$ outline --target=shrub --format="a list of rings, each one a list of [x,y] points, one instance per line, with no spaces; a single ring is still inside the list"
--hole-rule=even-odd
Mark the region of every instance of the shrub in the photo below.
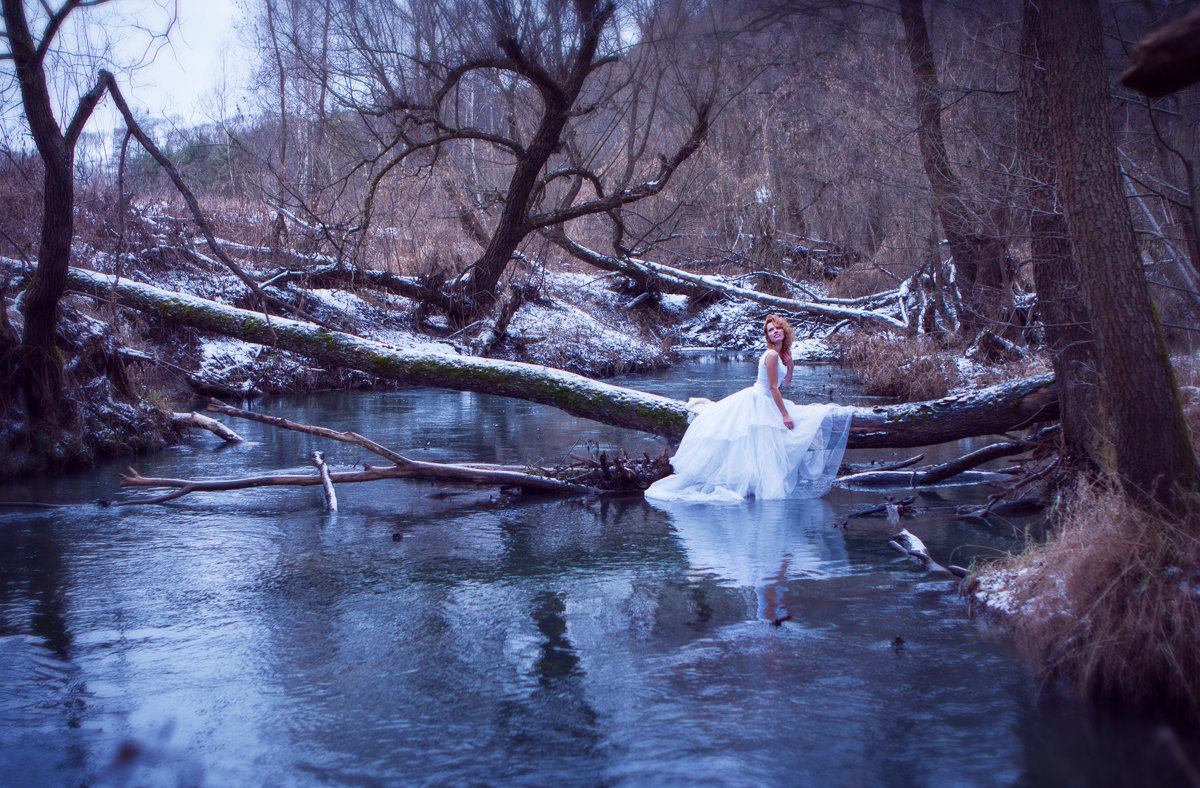
[[[954,355],[943,348],[935,337],[897,338],[881,334],[870,334],[861,331],[845,335],[835,335],[829,341],[842,361],[862,379],[864,393],[875,396],[894,397],[907,401],[935,399],[944,396],[962,381]]]
[[[1086,696],[1130,707],[1200,720],[1200,538],[1200,496],[1189,496],[1183,516],[1146,513],[1113,486],[1080,482],[1071,496],[1050,540],[1006,564],[981,571],[980,586],[994,600],[1000,598],[1021,646],[1049,675],[1073,681]]]

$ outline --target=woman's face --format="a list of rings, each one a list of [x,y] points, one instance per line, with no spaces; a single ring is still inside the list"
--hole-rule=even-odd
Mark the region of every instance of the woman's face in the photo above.
[[[769,341],[773,344],[779,344],[785,336],[785,331],[778,323],[772,322],[766,326],[766,335]]]

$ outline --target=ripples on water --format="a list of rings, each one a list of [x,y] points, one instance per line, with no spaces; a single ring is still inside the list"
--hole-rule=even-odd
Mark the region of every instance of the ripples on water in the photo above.
[[[972,624],[949,584],[922,574],[887,548],[879,523],[834,524],[882,494],[836,490],[824,500],[656,508],[639,499],[510,501],[487,491],[437,496],[438,487],[397,482],[342,487],[342,513],[326,515],[314,490],[256,490],[188,498],[155,508],[100,508],[89,501],[119,496],[112,466],[86,474],[7,486],[0,498],[74,503],[56,512],[0,512],[0,783],[16,785],[104,784],[707,785],[1093,785],[1175,780],[1154,726],[1105,716],[1053,695],[1037,700],[1035,683],[1005,647]],[[315,397],[262,404],[277,414],[364,433],[416,457],[444,460],[552,463],[586,442],[661,452],[663,441],[583,422],[535,405],[466,394],[411,391]],[[307,451],[320,446],[334,464],[362,462],[358,450],[239,423],[250,444],[220,449],[207,434],[137,464],[146,475],[225,476],[304,468]],[[906,523],[943,560],[960,563],[1013,546],[1015,539],[942,516]],[[731,393],[751,374],[751,362],[695,363],[647,387],[677,396]],[[830,368],[811,368],[801,382],[802,400],[844,386]],[[985,493],[955,487],[940,495],[963,501]]]

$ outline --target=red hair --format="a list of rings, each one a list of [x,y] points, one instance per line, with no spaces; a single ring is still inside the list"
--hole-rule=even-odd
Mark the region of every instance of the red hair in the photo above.
[[[767,344],[771,347],[772,343],[767,333],[767,331],[772,323],[778,325],[784,332],[784,336],[778,349],[781,356],[786,356],[790,354],[791,347],[795,339],[795,334],[794,330],[786,318],[776,314],[769,314],[764,321],[763,329]]]

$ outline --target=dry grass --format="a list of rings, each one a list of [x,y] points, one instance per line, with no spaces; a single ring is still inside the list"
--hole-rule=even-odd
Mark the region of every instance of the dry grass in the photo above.
[[[1182,404],[1185,417],[1190,426],[1194,450],[1200,455],[1200,357],[1193,355],[1175,357],[1172,361],[1180,390]]]
[[[0,214],[0,255],[32,261],[36,258],[42,207],[41,193],[42,165],[34,156],[0,156],[0,205],[4,206]]]
[[[1018,359],[990,364],[971,375],[971,384],[976,387],[985,387],[1013,381],[1022,378],[1035,376],[1052,371],[1053,367],[1052,359],[1042,351],[1035,350]]]
[[[908,269],[889,273],[873,263],[859,263],[844,269],[830,282],[828,289],[830,297],[841,298],[859,298],[894,289],[898,286],[898,282],[912,273]]]
[[[907,401],[936,399],[946,395],[950,390],[963,382],[955,360],[955,354],[947,350],[935,337],[896,338],[885,335],[856,332],[848,335],[836,335],[829,340],[841,361],[852,369],[862,380],[864,393],[874,396],[895,397]]]
[[[1121,492],[1111,487],[1082,482],[1071,496],[1051,540],[1002,566],[983,571],[980,586],[989,590],[992,599],[1002,598],[1019,643],[1051,675],[1072,680],[1087,697],[1200,721],[1200,495],[1188,497],[1184,516],[1151,515],[1133,505]]]

